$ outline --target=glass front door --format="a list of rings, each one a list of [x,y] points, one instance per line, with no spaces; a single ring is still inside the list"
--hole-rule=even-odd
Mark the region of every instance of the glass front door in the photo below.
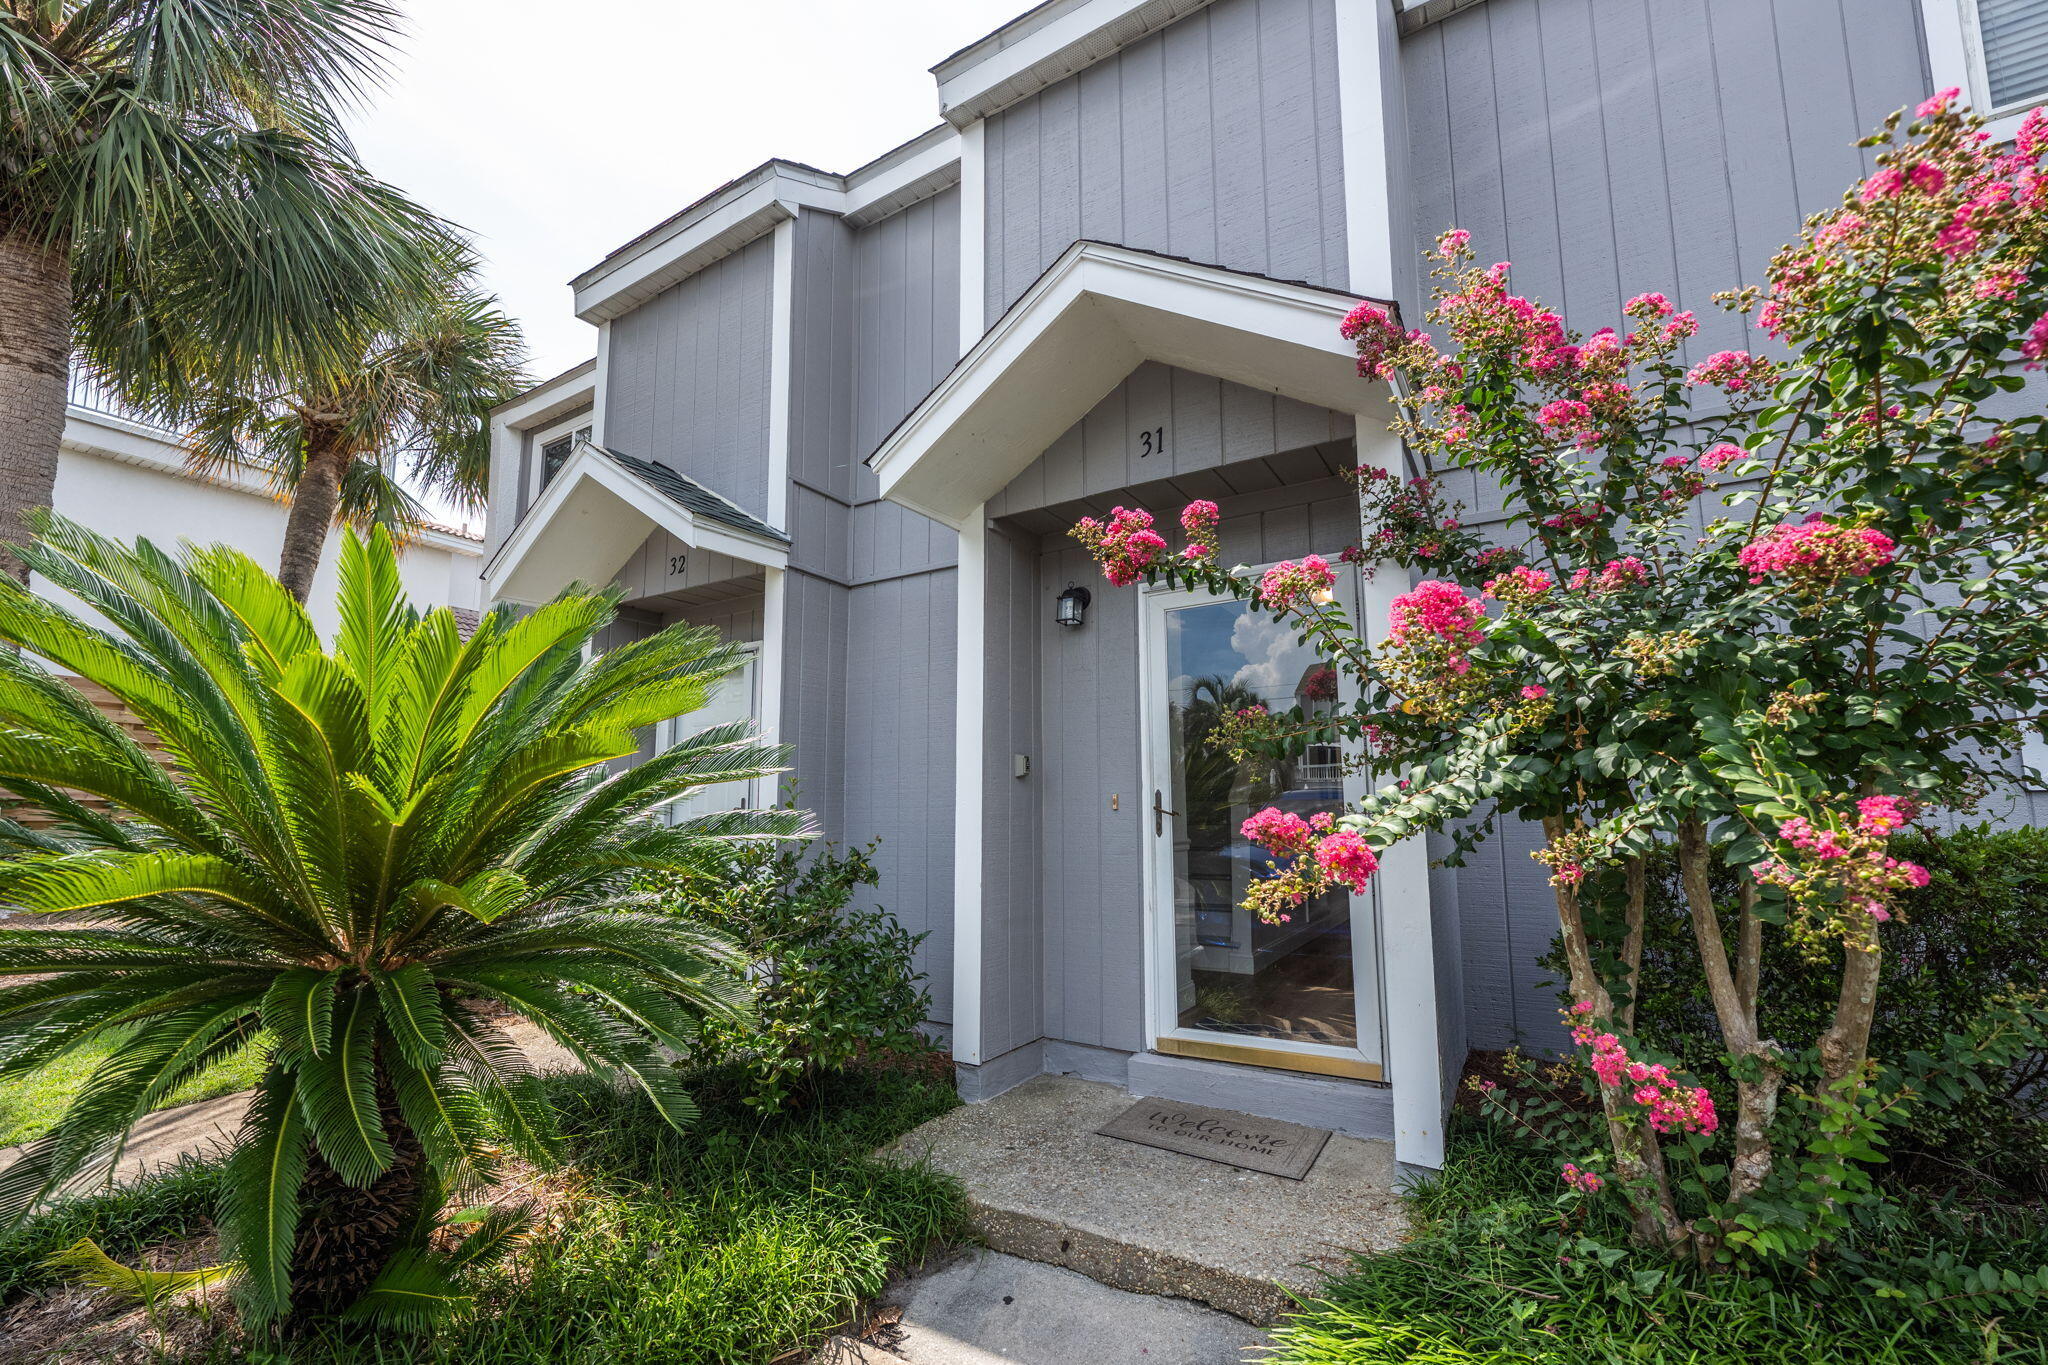
[[[1340,810],[1358,782],[1333,746],[1301,744],[1279,760],[1234,760],[1215,734],[1220,716],[1247,708],[1328,710],[1340,705],[1340,679],[1291,629],[1239,602],[1185,591],[1147,595],[1150,659],[1146,680],[1151,788],[1146,818],[1152,845],[1153,1022],[1158,1050],[1270,1066],[1377,1077],[1379,1031],[1371,898],[1332,891],[1295,910],[1285,923],[1265,923],[1241,906],[1249,883],[1272,869],[1267,853],[1239,833],[1245,818],[1270,805],[1303,816]]]

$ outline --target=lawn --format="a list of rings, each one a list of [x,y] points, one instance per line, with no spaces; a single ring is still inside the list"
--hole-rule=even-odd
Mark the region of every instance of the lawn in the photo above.
[[[83,1046],[34,1071],[12,1079],[0,1091],[0,1148],[30,1141],[48,1131],[95,1068],[118,1050],[124,1039],[109,1036]],[[164,1100],[164,1108],[247,1089],[255,1084],[267,1059],[267,1046],[259,1042],[196,1077]]]
[[[2016,1310],[1966,1290],[1918,1314],[1874,1292],[1866,1276],[1895,1279],[1908,1267],[1932,1268],[1946,1252],[1962,1265],[1992,1264],[2030,1273],[2048,1261],[2048,1222],[2038,1209],[1994,1209],[1908,1197],[1896,1211],[1855,1230],[1843,1260],[1778,1282],[1764,1276],[1706,1275],[1624,1247],[1625,1230],[1612,1215],[1563,1198],[1555,1162],[1468,1118],[1456,1131],[1443,1174],[1416,1193],[1413,1240],[1395,1252],[1360,1260],[1282,1330],[1274,1365],[1588,1365],[1957,1365],[1961,1362],[2048,1362],[2048,1308],[2040,1300]]]
[[[549,1079],[568,1136],[570,1161],[547,1232],[481,1284],[479,1312],[428,1339],[319,1336],[294,1344],[285,1359],[307,1362],[521,1362],[576,1362],[764,1365],[814,1343],[881,1288],[893,1270],[913,1263],[964,1225],[959,1191],[943,1176],[873,1161],[873,1149],[958,1102],[944,1075],[869,1068],[830,1084],[816,1106],[798,1116],[764,1119],[739,1103],[740,1082],[728,1072],[696,1073],[689,1081],[704,1111],[687,1133],[664,1128],[644,1101],[585,1075]],[[207,1231],[214,1169],[195,1164],[132,1188],[61,1206],[0,1241],[0,1302],[53,1283],[38,1262],[51,1251],[90,1231],[118,1258]],[[229,1334],[181,1360],[228,1361],[248,1345]]]

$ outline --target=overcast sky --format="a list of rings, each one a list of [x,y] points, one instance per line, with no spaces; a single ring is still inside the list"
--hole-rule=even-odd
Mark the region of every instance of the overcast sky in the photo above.
[[[486,281],[527,331],[536,378],[558,373],[595,353],[595,330],[572,317],[567,280],[628,239],[724,182],[775,155],[843,173],[940,122],[930,66],[1029,8],[1031,0],[553,0],[399,0],[411,18],[390,83],[355,120],[358,150],[371,170],[474,234],[486,261]]]

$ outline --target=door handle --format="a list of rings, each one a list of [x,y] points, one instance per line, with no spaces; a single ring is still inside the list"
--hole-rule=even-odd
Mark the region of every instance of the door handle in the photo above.
[[[1181,812],[1165,808],[1163,804],[1162,793],[1161,789],[1155,789],[1154,795],[1153,812],[1155,820],[1155,836],[1164,836],[1164,822],[1167,816],[1178,816]]]

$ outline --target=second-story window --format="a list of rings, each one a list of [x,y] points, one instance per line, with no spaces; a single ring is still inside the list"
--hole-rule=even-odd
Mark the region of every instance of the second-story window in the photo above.
[[[2039,102],[2048,95],[2048,0],[1965,0],[1966,18],[1974,19],[1974,36],[1988,113],[2002,113]]]
[[[534,440],[540,454],[539,482],[535,490],[545,487],[567,461],[578,440],[590,438],[592,429],[587,416],[572,419],[535,433]]]

